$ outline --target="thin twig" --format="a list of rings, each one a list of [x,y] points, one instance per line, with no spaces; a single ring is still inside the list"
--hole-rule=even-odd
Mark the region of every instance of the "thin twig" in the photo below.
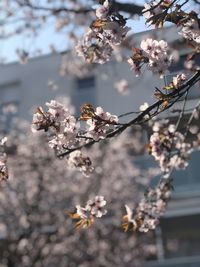
[[[151,115],[149,119],[155,116],[168,109],[172,106],[192,87],[200,78],[200,70],[198,70],[192,77],[183,84],[180,86],[178,90],[175,90],[171,93],[167,95],[168,99],[170,99],[171,103],[167,106],[160,110],[160,106],[164,103],[165,99],[163,99],[159,100],[150,106],[144,111],[139,114],[138,116],[127,123],[120,127],[120,126],[115,130],[112,132],[107,134],[106,138],[102,140],[114,137],[115,136],[121,133],[129,127],[134,125],[143,123],[146,115]],[[101,140],[93,140],[78,146],[70,149],[56,156],[61,157],[62,157],[67,155],[76,150],[82,149],[83,147],[87,147],[92,145],[95,143],[99,142]],[[157,109],[157,111],[152,114],[150,113],[155,109]]]

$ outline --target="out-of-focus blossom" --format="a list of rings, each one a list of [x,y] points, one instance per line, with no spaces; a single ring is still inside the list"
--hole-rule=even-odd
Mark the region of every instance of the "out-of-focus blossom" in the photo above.
[[[171,179],[162,179],[159,184],[155,189],[148,189],[148,190],[145,194],[144,198],[140,201],[134,212],[126,205],[126,209],[127,213],[123,218],[123,222],[122,226],[125,231],[131,230],[136,231],[143,232],[147,232],[154,229],[158,223],[161,216],[165,211],[167,203],[171,194],[172,188],[171,183]]]
[[[107,0],[105,1],[104,1],[103,5],[96,9],[96,17],[100,19],[103,19],[107,17],[109,10],[109,1]]]
[[[129,85],[127,80],[123,79],[122,79],[118,81],[114,84],[114,86],[119,93],[124,95],[128,93],[129,89]]]
[[[17,49],[16,52],[19,58],[20,63],[23,64],[27,64],[28,63],[28,59],[29,53],[26,51],[22,49]]]
[[[198,20],[196,19],[191,18],[186,22],[182,24],[182,28],[180,32],[180,36],[181,35],[186,39],[189,41],[193,41],[193,42],[197,48],[200,48],[200,32]]]
[[[155,158],[155,160],[159,162],[159,165],[164,174],[167,176],[173,168],[180,169],[185,169],[188,165],[188,161],[190,157],[192,150],[190,143],[185,142],[185,138],[183,134],[177,131],[175,125],[170,124],[167,128],[166,125],[167,122],[162,121],[154,123],[153,129],[154,133],[150,136],[149,150],[150,154]]]
[[[173,77],[173,84],[176,88],[182,84],[186,79],[186,75],[184,74],[179,74],[175,77]]]
[[[68,165],[72,168],[76,168],[80,171],[87,177],[89,177],[93,171],[95,169],[92,167],[92,163],[89,157],[83,156],[83,155],[80,150],[73,151],[75,152],[70,153],[68,160]]]
[[[97,37],[96,33],[90,29],[88,31],[83,38],[84,39],[80,42],[78,44],[75,49],[76,49],[77,55],[84,58],[86,62],[91,63],[96,63],[103,64],[109,60],[111,56],[113,49],[110,45],[111,44],[107,43],[103,40],[98,40]]]
[[[156,21],[156,19],[154,19],[154,16],[162,15],[165,10],[169,7],[172,1],[171,0],[167,0],[161,1],[158,0],[154,1],[154,0],[144,4],[144,9],[142,11],[143,15],[147,21],[148,23],[157,25],[158,21],[158,17]],[[158,25],[159,27],[159,24]]]

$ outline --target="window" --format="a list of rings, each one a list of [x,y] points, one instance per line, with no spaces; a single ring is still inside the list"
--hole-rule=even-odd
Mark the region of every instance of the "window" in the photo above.
[[[96,104],[96,93],[95,86],[96,88],[95,79],[94,75],[89,77],[81,78],[75,80],[75,87],[72,92],[72,101],[76,108],[77,113],[79,113],[80,108],[83,104],[88,103],[89,103],[95,106]]]
[[[199,161],[200,157],[200,151],[196,151],[192,153],[189,163],[188,167],[184,170],[175,171],[173,172],[174,182],[173,182],[175,189],[176,187],[176,192],[174,193],[181,193],[192,192],[190,193],[199,192],[200,190],[200,181],[199,177],[200,169]]]
[[[78,91],[79,90],[85,90],[90,89],[95,87],[95,79],[92,75],[91,77],[80,78],[76,80],[77,84]]]
[[[163,245],[164,255],[166,259],[168,258],[181,257],[200,256],[200,215],[196,214],[197,215],[170,218],[166,218],[161,221],[162,236],[163,240]]]
[[[12,82],[5,84],[0,85],[0,131],[5,133],[9,131],[10,128],[13,121],[13,119],[17,114],[18,107],[19,105],[19,101],[20,99],[18,87],[19,87],[19,82],[17,81],[13,82]]]
[[[155,232],[155,241],[157,249],[157,260],[154,259],[150,260],[146,263],[146,267],[200,267],[200,227],[199,229],[200,221],[200,214],[196,214],[191,216],[183,216],[179,217],[167,218],[162,219],[159,227]]]

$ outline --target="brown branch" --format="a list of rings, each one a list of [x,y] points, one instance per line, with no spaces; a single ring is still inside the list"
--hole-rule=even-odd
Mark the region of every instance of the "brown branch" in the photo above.
[[[40,10],[50,12],[53,14],[57,14],[63,12],[79,14],[86,14],[90,12],[94,12],[95,11],[91,8],[88,8],[72,9],[64,7],[57,8],[53,8],[45,6],[35,5],[31,4],[31,2],[27,1],[22,1],[24,2],[18,1],[18,3],[21,7],[25,6],[35,10]],[[136,14],[141,15],[142,13],[143,6],[134,4],[126,3],[122,3],[115,1],[114,0],[113,7],[116,11],[130,13],[128,14],[134,15]]]
[[[200,4],[200,0],[193,0],[195,4]]]
[[[142,11],[144,7],[139,5],[127,3],[123,3],[117,2],[115,0],[114,4],[114,8],[118,11],[124,12],[128,13],[132,15],[139,14],[137,15],[142,15]]]
[[[143,123],[146,115],[151,115],[150,119],[168,109],[176,103],[197,81],[199,81],[200,77],[200,70],[198,70],[193,76],[177,89],[175,90],[171,93],[167,95],[168,99],[170,99],[171,103],[169,103],[169,105],[165,107],[160,110],[160,108],[165,101],[165,99],[158,100],[158,101],[153,104],[144,111],[139,114],[138,116],[122,126],[117,128],[116,130],[108,134],[104,140],[116,136],[116,135],[121,133],[129,127],[134,125]],[[88,147],[102,140],[93,140],[86,143],[82,145],[68,150],[56,156],[63,158],[62,157],[67,155],[76,150],[82,149],[84,147]],[[151,113],[151,112],[156,109],[156,110],[152,115]]]

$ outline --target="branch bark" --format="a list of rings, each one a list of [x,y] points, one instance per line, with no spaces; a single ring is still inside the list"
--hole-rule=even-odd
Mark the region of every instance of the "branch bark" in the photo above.
[[[28,1],[24,2],[18,1],[18,4],[22,7],[26,6],[34,10],[38,10],[50,12],[53,14],[57,14],[61,12],[73,13],[78,14],[86,14],[90,12],[94,12],[95,11],[91,8],[88,8],[72,9],[64,7],[57,8],[53,8],[45,6],[36,5],[30,4],[32,3]],[[113,6],[116,11],[119,11],[128,13],[132,15],[139,14],[137,15],[141,15],[142,13],[143,6],[138,5],[134,4],[126,3],[121,3],[117,1],[114,1]]]

